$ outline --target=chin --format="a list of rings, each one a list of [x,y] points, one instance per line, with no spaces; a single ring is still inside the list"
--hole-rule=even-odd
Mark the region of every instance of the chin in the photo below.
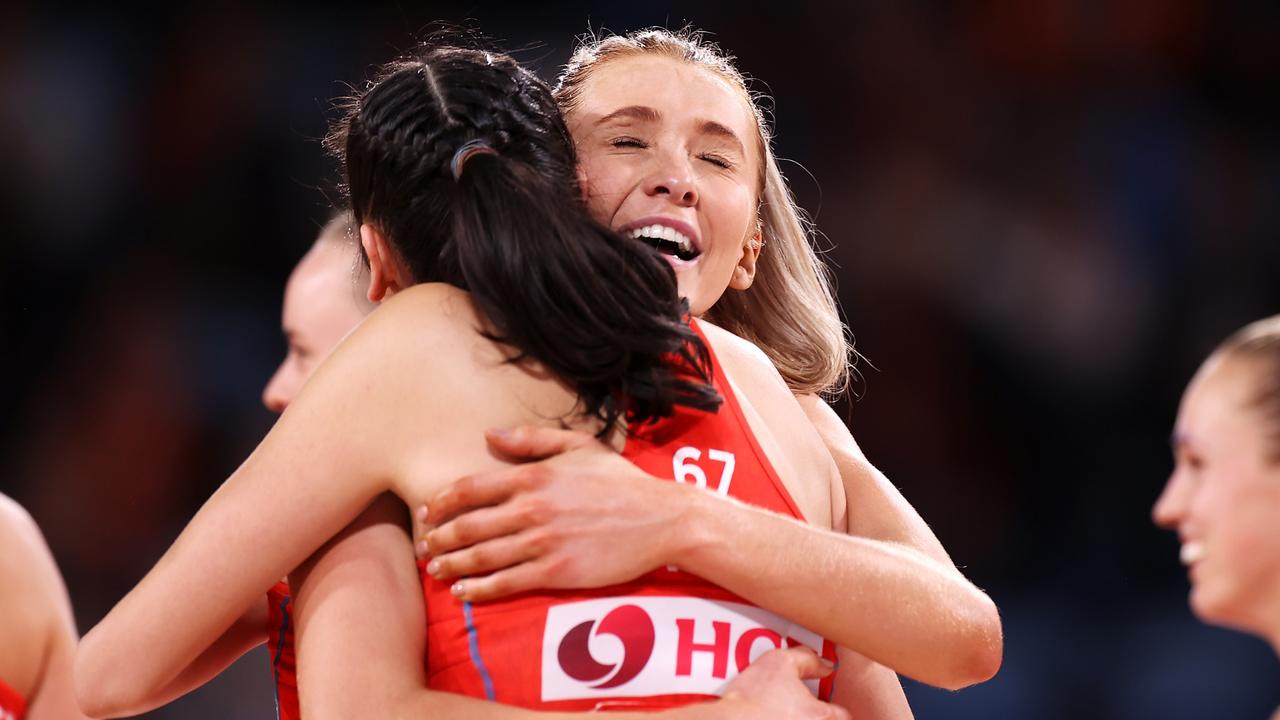
[[[1251,625],[1248,621],[1248,614],[1238,601],[1220,588],[1198,584],[1192,588],[1189,600],[1191,609],[1197,618],[1208,624],[1242,630],[1251,631]]]

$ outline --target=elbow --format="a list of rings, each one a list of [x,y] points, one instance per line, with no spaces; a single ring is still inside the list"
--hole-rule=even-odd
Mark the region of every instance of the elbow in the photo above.
[[[949,690],[958,690],[990,680],[996,675],[1003,661],[1003,640],[1002,625],[996,605],[986,594],[979,591],[980,601],[976,603],[971,616],[959,625],[964,629],[952,665],[943,682],[938,685]]]
[[[75,654],[73,666],[73,676],[75,697],[82,713],[92,718],[110,718],[127,716],[146,710],[138,706],[141,694],[130,686],[131,673],[127,672],[128,665],[124,663],[113,663],[95,641],[95,637],[90,633],[80,643]]]

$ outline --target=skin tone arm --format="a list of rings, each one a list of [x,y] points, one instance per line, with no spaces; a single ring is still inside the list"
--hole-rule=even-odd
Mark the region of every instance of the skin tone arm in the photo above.
[[[420,452],[445,457],[466,443],[453,436],[453,427],[468,425],[446,409],[464,405],[464,383],[428,387],[407,380],[453,369],[436,363],[457,362],[436,346],[438,325],[459,324],[440,313],[441,289],[428,287],[400,303],[393,299],[331,356],[253,454],[207,502],[149,574],[85,637],[76,654],[75,679],[79,704],[96,717],[122,713],[167,686],[237,620],[242,609],[262,600],[262,590],[294,568],[359,515],[372,499],[393,487],[404,493],[398,479],[409,476],[432,482],[422,469],[407,473],[403,466]],[[305,496],[307,513],[281,513]],[[406,335],[399,329],[410,321],[421,331]],[[444,472],[456,473],[456,467],[442,462]],[[423,436],[439,439],[439,444],[422,441]]]
[[[545,462],[465,478],[428,499],[429,519],[440,526],[424,538],[442,577],[489,575],[466,580],[468,597],[480,601],[535,587],[590,587],[624,581],[663,564],[676,564],[911,677],[940,687],[957,688],[989,678],[998,667],[1001,647],[998,616],[991,601],[953,568],[902,542],[924,525],[900,524],[887,541],[826,531],[677,484],[657,482],[583,433],[524,427],[506,435],[489,434],[496,450],[525,458],[566,453]],[[856,475],[860,483],[877,476],[863,470]],[[888,498],[882,503],[892,509],[906,505]],[[944,646],[970,652],[938,652]],[[528,552],[530,546],[544,549],[535,557]],[[851,588],[851,593],[833,593],[832,588]],[[517,533],[533,519],[536,527]],[[902,628],[889,634],[883,627]]]
[[[4,649],[0,656],[0,678],[27,698],[27,720],[79,720],[85,717],[76,705],[71,674],[76,632],[68,595],[51,553],[35,523],[21,506],[0,494],[0,579],[0,637],[4,637]]]
[[[166,686],[156,693],[142,699],[133,707],[128,709],[126,715],[139,714],[164,705],[202,686],[226,669],[243,655],[264,642],[268,636],[266,628],[268,616],[265,599],[260,596],[257,601],[239,617],[229,629],[220,636]]]
[[[421,590],[405,525],[407,511],[397,497],[383,496],[368,511],[292,574],[289,580],[295,591],[294,617],[298,628],[298,677],[303,716],[313,720],[338,720],[354,717],[405,718],[459,717],[500,720],[575,718],[579,714],[538,712],[427,689],[423,663],[426,632]],[[845,709],[815,700],[801,680],[826,676],[832,668],[807,649],[799,648],[765,654],[732,682],[721,700],[653,714],[611,713],[620,719],[665,718],[672,720],[773,720],[779,717],[819,720],[850,720]]]
[[[987,621],[962,614],[991,601],[956,574],[922,554],[899,545],[820,529],[689,486],[655,481],[586,438],[566,432],[555,437],[567,447],[575,443],[595,458],[576,457],[574,482],[556,482],[554,471],[540,464],[462,479],[429,500],[430,518],[445,520],[468,508],[481,508],[431,531],[426,537],[439,577],[467,577],[465,597],[477,602],[537,587],[568,588],[595,587],[624,582],[663,564],[673,564],[719,585],[903,674],[943,687],[962,687],[973,671],[967,666],[956,668],[954,654],[937,652],[938,647],[977,644],[969,635]],[[534,527],[509,534],[511,528],[527,527],[530,516],[541,521]]]
[[[384,494],[355,522],[291,574],[299,667],[298,677],[303,716],[315,720],[368,716],[399,717],[465,716],[471,718],[557,717],[427,689],[423,663],[426,633],[421,587],[409,540],[406,509],[397,497]],[[849,718],[844,709],[815,700],[800,680],[825,676],[832,669],[810,652],[801,649],[763,656],[732,684],[724,699],[714,704],[661,713],[657,717],[682,718]],[[911,718],[911,714],[895,676],[855,654],[840,651],[841,672],[834,695],[841,706],[857,707],[862,718]]]
[[[225,670],[243,655],[267,641],[268,612],[263,591],[227,631],[220,636],[191,663],[170,683],[155,693],[139,699],[135,706],[119,711],[130,715],[142,713],[167,704],[204,685]],[[388,499],[394,500],[398,515],[407,520],[407,513],[402,502],[392,496],[386,496],[363,513],[351,527],[364,527],[386,521],[388,510],[384,507]],[[408,536],[401,530],[401,549],[408,549]],[[413,582],[417,582],[417,574],[413,571]],[[415,570],[411,563],[408,570]]]
[[[827,403],[815,394],[796,395],[798,402],[830,453],[837,466],[845,500],[843,517],[834,518],[836,526],[847,526],[849,534],[896,543],[919,552],[959,575],[959,571],[940,542],[920,516],[882,472],[875,468],[867,459],[847,426]]]

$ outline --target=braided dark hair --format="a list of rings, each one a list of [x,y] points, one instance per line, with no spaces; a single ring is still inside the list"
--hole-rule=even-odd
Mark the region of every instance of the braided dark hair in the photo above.
[[[721,398],[709,384],[709,354],[703,341],[685,324],[686,304],[679,299],[673,270],[651,247],[613,232],[589,217],[578,186],[573,141],[547,86],[508,56],[454,47],[438,47],[390,64],[351,105],[328,142],[345,166],[347,188],[356,224],[376,224],[406,263],[415,282],[443,282],[467,291],[494,329],[487,336],[514,349],[512,362],[533,357],[575,388],[585,414],[605,420],[603,435],[624,412],[630,421],[646,422],[671,414],[676,404],[714,412]],[[497,152],[470,155],[457,179],[449,167],[457,149],[478,140]]]

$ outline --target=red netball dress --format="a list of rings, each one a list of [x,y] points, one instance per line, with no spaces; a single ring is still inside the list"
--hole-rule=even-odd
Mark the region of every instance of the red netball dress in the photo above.
[[[0,720],[23,720],[27,704],[21,694],[0,679]]]
[[[804,645],[834,661],[835,644],[705,580],[675,568],[662,568],[622,585],[590,590],[538,591],[474,605],[452,597],[450,584],[422,574],[427,608],[427,666],[429,687],[523,707],[554,710],[655,709],[717,698],[731,680],[759,655],[778,647]],[[756,440],[728,383],[713,357],[713,384],[725,401],[717,414],[678,407],[674,415],[656,423],[630,427],[623,455],[645,471],[660,478],[694,484],[713,492],[799,519],[804,519]],[[809,685],[822,698],[830,697],[832,677]]]
[[[276,720],[297,720],[301,718],[297,689],[290,593],[288,584],[282,581],[277,583],[268,591],[268,649],[270,653],[275,686]]]

